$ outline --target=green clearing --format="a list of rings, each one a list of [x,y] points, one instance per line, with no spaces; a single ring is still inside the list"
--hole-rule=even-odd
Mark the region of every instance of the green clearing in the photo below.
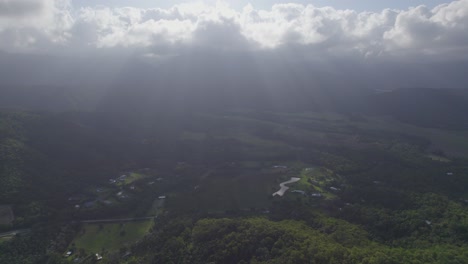
[[[73,245],[78,249],[83,249],[89,253],[99,253],[118,250],[119,248],[137,241],[148,233],[153,224],[153,220],[146,220],[148,221],[143,221],[120,223],[98,224],[85,224],[73,241],[71,245]]]
[[[0,237],[0,244],[6,242],[10,241],[14,236],[8,236],[4,237]]]
[[[133,172],[126,177],[124,181],[120,182],[117,183],[118,186],[123,186],[128,185],[134,182],[145,178],[147,176],[141,173]]]
[[[318,192],[322,194],[326,199],[332,199],[336,198],[336,195],[330,192],[328,188],[330,185],[341,182],[341,179],[331,171],[325,168],[315,167],[310,167],[302,170],[299,177],[302,179],[293,185],[293,189],[300,190],[308,192]]]
[[[435,161],[443,162],[446,163],[451,162],[451,160],[445,157],[440,156],[432,154],[427,156],[429,157],[429,158]]]
[[[151,208],[148,210],[147,215],[158,215],[163,209],[164,203],[165,201],[166,200],[157,198],[157,200],[156,198],[152,204]]]

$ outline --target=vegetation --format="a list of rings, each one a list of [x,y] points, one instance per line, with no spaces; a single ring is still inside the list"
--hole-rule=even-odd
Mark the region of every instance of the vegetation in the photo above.
[[[147,234],[151,227],[152,221],[147,220],[147,221],[121,223],[101,224],[86,224],[82,227],[77,236],[71,243],[75,251],[93,253],[100,253],[118,250],[121,248],[137,241]]]
[[[1,232],[26,228],[29,232],[0,241],[0,263],[69,263],[77,259],[83,263],[94,263],[96,252],[103,256],[102,263],[465,263],[468,258],[468,171],[466,150],[458,146],[466,143],[466,131],[421,127],[373,116],[356,116],[325,113],[287,113],[238,110],[219,113],[193,113],[177,117],[157,116],[146,117],[103,113],[33,113],[5,112],[0,114],[0,205],[11,205],[15,219],[8,225],[0,226]],[[293,177],[300,177],[282,197],[272,196],[281,183]],[[154,221],[119,221],[119,219],[157,216]],[[116,219],[111,223],[86,223],[82,220]],[[62,257],[69,249],[73,252],[68,258]]]

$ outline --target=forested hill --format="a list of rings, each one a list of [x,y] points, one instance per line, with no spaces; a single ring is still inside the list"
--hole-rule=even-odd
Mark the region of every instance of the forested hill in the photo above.
[[[276,222],[270,221],[265,218],[249,218],[247,219],[203,219],[193,222],[189,219],[180,219],[164,225],[157,234],[150,236],[132,248],[138,257],[131,258],[125,263],[134,263],[131,261],[142,261],[146,263],[263,263],[329,263],[333,264],[356,263],[378,264],[383,263],[465,263],[468,256],[465,248],[449,245],[443,245],[414,249],[386,246],[370,241],[367,234],[352,225],[342,226],[337,223],[329,222],[315,229],[299,221],[289,220]]]
[[[431,127],[445,129],[468,129],[468,94],[468,90],[438,89],[412,88],[400,89],[388,92],[383,92],[370,96],[368,100],[369,108],[380,114],[387,115],[392,115],[400,120],[408,123],[427,127]]]

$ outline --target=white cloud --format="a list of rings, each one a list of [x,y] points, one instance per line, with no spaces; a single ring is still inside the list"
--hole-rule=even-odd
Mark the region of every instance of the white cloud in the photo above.
[[[49,52],[59,45],[63,49],[100,49],[112,47],[131,49],[151,48],[153,53],[155,48],[164,46],[164,50],[182,46],[186,47],[195,46],[210,49],[274,49],[290,45],[294,46],[301,45],[315,52],[360,54],[364,56],[390,55],[403,53],[446,54],[451,51],[457,52],[468,49],[468,0],[460,0],[439,6],[431,10],[423,6],[416,7],[405,10],[384,10],[380,12],[358,12],[351,10],[339,10],[329,7],[319,8],[311,5],[289,4],[274,4],[270,10],[258,10],[250,5],[239,11],[232,9],[225,3],[221,2],[211,5],[188,3],[163,9],[88,7],[74,11],[69,0],[0,0],[0,49],[11,51],[32,50]]]
[[[0,0],[0,17],[19,17],[38,12],[42,11],[45,1],[25,0]]]
[[[74,20],[70,13],[71,6],[69,0],[0,0],[0,17],[0,49],[11,51],[38,49],[47,50],[60,43],[65,43],[70,36],[69,30],[74,22]]]

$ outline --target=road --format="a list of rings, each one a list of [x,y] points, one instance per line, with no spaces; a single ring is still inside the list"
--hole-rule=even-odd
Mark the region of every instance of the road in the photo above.
[[[30,231],[30,229],[18,229],[20,230],[15,230],[2,233],[0,233],[0,237],[4,237],[13,236],[18,234],[25,233]]]
[[[129,218],[111,219],[101,219],[89,220],[85,220],[79,221],[82,223],[100,223],[119,222],[127,222],[138,221],[149,220],[157,218],[157,216],[149,216],[147,217]]]
[[[283,196],[285,192],[290,188],[285,185],[287,184],[296,182],[300,180],[300,178],[295,177],[291,177],[291,179],[287,181],[280,183],[280,190],[274,193],[273,194],[274,197],[276,195]]]

